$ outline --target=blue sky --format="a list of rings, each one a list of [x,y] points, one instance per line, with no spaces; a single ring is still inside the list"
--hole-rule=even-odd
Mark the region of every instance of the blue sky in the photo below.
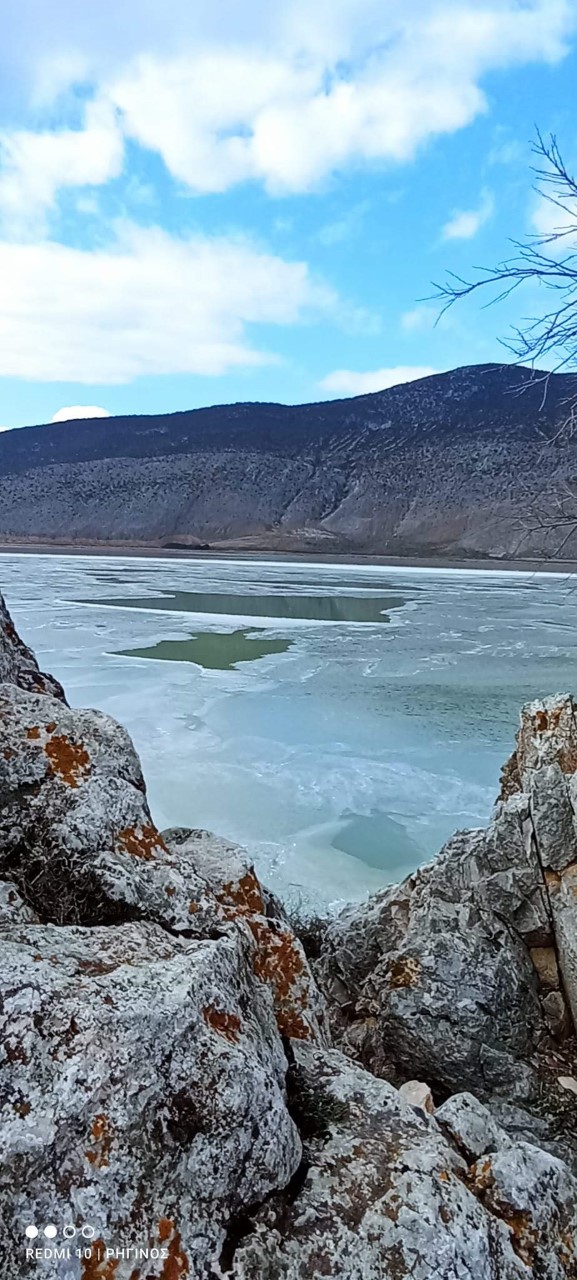
[[[544,215],[530,182],[533,129],[556,133],[567,160],[577,162],[577,0],[314,0],[129,0],[79,4],[74,0],[9,0],[0,43],[0,424],[9,427],[49,420],[63,408],[89,406],[116,413],[172,411],[209,403],[264,399],[296,402],[374,390],[422,373],[504,358],[498,339],[540,300],[519,294],[497,310],[472,301],[433,327],[436,309],[424,300],[448,269],[467,274],[474,265],[492,265],[507,252],[507,238],[538,228]]]

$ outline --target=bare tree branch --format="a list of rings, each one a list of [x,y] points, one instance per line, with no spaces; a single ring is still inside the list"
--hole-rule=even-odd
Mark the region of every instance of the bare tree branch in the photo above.
[[[535,379],[543,384],[543,403],[546,398],[551,374],[577,368],[577,177],[566,167],[555,135],[546,139],[538,132],[532,150],[537,159],[533,167],[534,189],[546,206],[559,215],[559,222],[542,233],[509,240],[511,253],[494,268],[474,267],[472,280],[449,271],[443,284],[435,284],[432,299],[442,303],[438,320],[456,303],[476,293],[488,294],[484,307],[492,307],[507,299],[518,289],[529,284],[547,292],[543,297],[552,301],[540,314],[524,318],[502,342],[518,363],[527,364],[535,369]],[[577,476],[574,485],[566,480],[559,480],[557,493],[548,495],[538,507],[533,495],[528,495],[527,516],[518,518],[522,533],[518,549],[530,537],[540,531],[554,548],[549,554],[551,559],[561,555],[574,536],[577,542]],[[561,445],[577,438],[577,396],[566,400],[566,416],[550,436],[543,432],[544,447]],[[543,362],[550,366],[548,370],[538,369]]]
[[[494,268],[473,267],[478,278],[468,280],[450,271],[443,283],[434,285],[433,299],[442,303],[440,317],[457,302],[480,291],[492,294],[484,305],[493,306],[505,300],[522,285],[531,283],[556,295],[554,305],[537,316],[529,316],[504,339],[504,344],[517,360],[534,365],[553,356],[555,372],[577,366],[577,178],[567,170],[554,135],[546,142],[539,132],[533,150],[539,161],[534,167],[535,189],[545,202],[558,210],[564,219],[550,231],[528,236],[523,240],[510,239],[511,254]]]

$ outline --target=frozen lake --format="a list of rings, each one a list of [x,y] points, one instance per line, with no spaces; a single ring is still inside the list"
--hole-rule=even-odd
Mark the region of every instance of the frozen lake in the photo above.
[[[0,554],[0,584],[18,627],[44,667],[62,680],[72,705],[98,706],[128,727],[142,758],[154,820],[159,826],[184,825],[211,829],[248,846],[264,879],[287,897],[334,902],[358,897],[397,878],[431,856],[455,828],[485,823],[497,790],[499,769],[512,747],[520,703],[532,697],[577,687],[577,583],[566,575],[495,573],[256,561],[154,559]]]

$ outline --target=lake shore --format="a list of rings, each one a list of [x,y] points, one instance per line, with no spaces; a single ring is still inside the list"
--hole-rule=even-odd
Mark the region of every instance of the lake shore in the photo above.
[[[120,557],[210,561],[223,559],[244,561],[297,562],[328,564],[374,565],[379,567],[502,572],[533,572],[571,575],[577,572],[577,561],[520,559],[514,560],[475,557],[463,558],[448,556],[397,556],[389,554],[366,554],[350,552],[322,552],[309,548],[276,549],[252,547],[248,549],[226,543],[216,544],[205,550],[193,547],[174,548],[135,543],[71,542],[5,541],[0,543],[0,554],[18,554],[68,556],[115,556]]]

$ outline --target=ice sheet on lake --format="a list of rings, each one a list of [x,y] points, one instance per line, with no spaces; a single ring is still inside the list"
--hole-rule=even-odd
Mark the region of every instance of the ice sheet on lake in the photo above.
[[[250,847],[265,878],[284,893],[331,901],[357,897],[398,877],[431,855],[456,827],[479,825],[487,819],[497,787],[499,768],[510,750],[520,702],[530,697],[573,687],[577,656],[577,594],[567,577],[277,562],[1,555],[0,581],[18,625],[46,668],[63,680],[72,703],[100,706],[128,726],[142,757],[154,815],[160,825],[208,826]],[[122,656],[121,650],[149,650],[159,643],[186,641],[193,633],[229,633],[245,626],[247,597],[328,598],[319,618],[263,618],[255,606],[259,636],[291,644],[226,671],[185,662]],[[228,613],[212,614],[130,608],[130,602],[182,593],[226,597]],[[385,622],[358,622],[358,615],[371,618],[376,597],[394,601]],[[342,621],[332,619],[334,599],[344,601]]]

